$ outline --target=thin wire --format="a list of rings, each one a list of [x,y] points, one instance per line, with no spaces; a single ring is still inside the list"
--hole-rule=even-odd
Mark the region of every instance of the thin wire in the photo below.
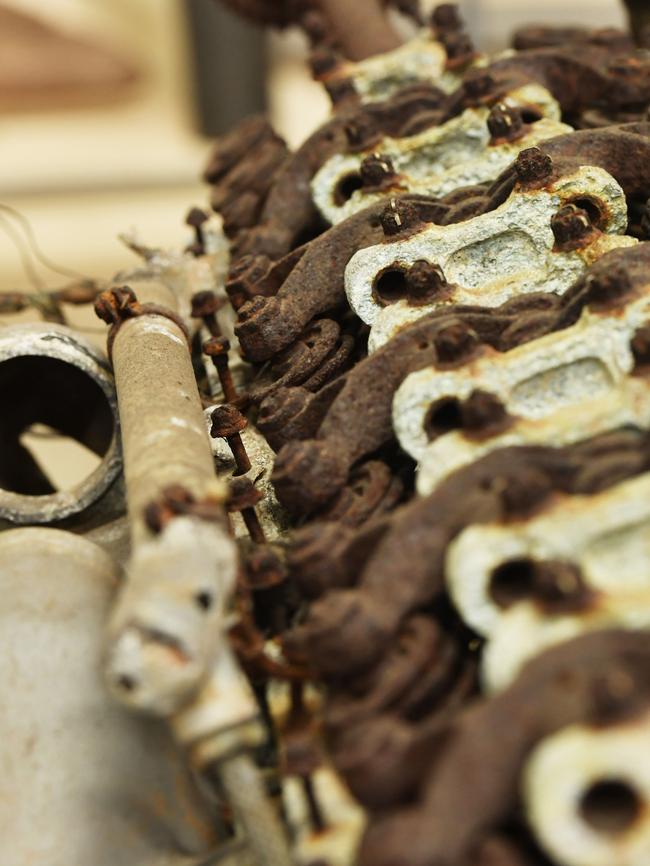
[[[15,220],[19,222],[27,239],[29,247],[33,256],[45,267],[59,275],[71,277],[76,279],[81,278],[86,280],[93,279],[81,272],[56,263],[43,252],[39,245],[35,232],[31,223],[27,217],[11,206],[4,203],[0,202],[0,210],[12,216]]]
[[[24,272],[31,283],[38,292],[44,292],[46,285],[41,279],[33,265],[29,245],[25,243],[24,239],[16,230],[11,222],[3,216],[0,216],[0,226],[13,243],[19,255]]]

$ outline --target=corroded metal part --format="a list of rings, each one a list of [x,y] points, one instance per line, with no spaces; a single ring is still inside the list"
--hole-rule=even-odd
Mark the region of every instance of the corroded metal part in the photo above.
[[[493,449],[524,444],[567,444],[630,421],[642,422],[646,416],[645,381],[626,381],[637,365],[633,344],[636,333],[647,323],[650,312],[649,298],[645,293],[627,305],[606,311],[585,309],[576,325],[521,345],[504,354],[488,350],[463,368],[446,372],[430,368],[410,374],[395,394],[393,405],[394,429],[403,448],[422,464],[419,492],[427,493],[447,474]],[[479,393],[490,395],[493,404],[483,418],[472,418],[462,409]]]
[[[596,729],[586,724],[574,724],[552,734],[537,744],[527,760],[523,776],[523,798],[528,821],[540,844],[550,857],[566,866],[609,866],[614,863],[636,866],[645,865],[650,849],[650,824],[646,812],[650,798],[650,763],[647,746],[650,735],[650,713],[646,713],[616,725]],[[611,796],[601,812],[598,808],[599,790]]]
[[[528,661],[551,647],[588,632],[612,628],[635,630],[650,629],[650,594],[646,589],[636,592],[619,591],[617,587],[614,592],[590,597],[583,606],[573,610],[548,610],[537,602],[521,601],[503,613],[499,620],[499,625],[482,650],[482,680],[484,688],[488,693],[502,690],[510,685]]]
[[[96,866],[160,865],[197,866],[206,863],[218,842],[212,808],[201,795],[165,727],[158,721],[131,714],[110,701],[97,672],[101,662],[101,632],[119,578],[108,554],[89,542],[64,531],[38,528],[9,531],[0,534],[0,627],[4,688],[0,748],[4,768],[0,785],[0,824],[6,863],[40,862],[58,866],[87,866],[89,853]]]
[[[450,92],[459,85],[461,76],[453,70],[447,70],[447,52],[443,44],[436,40],[430,29],[423,29],[415,37],[391,51],[354,63],[343,61],[319,77],[327,87],[348,84],[360,102],[365,103],[383,100],[398,93],[402,88],[416,84],[422,81],[432,83],[446,92]]]
[[[0,430],[5,485],[0,489],[0,517],[16,524],[40,524],[63,520],[86,510],[104,495],[120,473],[122,462],[117,403],[113,377],[105,356],[88,341],[72,329],[53,323],[29,323],[2,328],[0,332],[0,387],[3,393],[4,410]],[[101,463],[89,476],[69,490],[55,491],[19,441],[19,436],[34,422],[43,423],[78,440],[102,457]],[[22,466],[26,470],[27,478],[14,477]],[[18,492],[21,484],[27,487],[26,492]]]
[[[612,249],[636,243],[623,234],[627,226],[627,205],[623,189],[611,175],[595,166],[584,166],[540,189],[516,188],[504,203],[492,211],[452,226],[428,226],[409,238],[364,249],[355,254],[345,269],[345,288],[351,307],[364,322],[373,326],[369,347],[374,350],[389,339],[399,328],[428,311],[453,304],[479,304],[486,307],[497,306],[515,295],[539,291],[564,292],[588,265]],[[585,198],[593,201],[602,218],[600,227],[589,231],[577,249],[566,250],[558,248],[551,226],[554,216],[566,205]],[[442,271],[442,285],[432,287],[430,299],[424,298],[415,303],[404,275],[418,262],[428,263]]]
[[[167,249],[149,246],[142,242],[135,233],[125,234],[120,237],[124,244],[144,261],[139,267],[122,270],[114,278],[114,283],[158,283],[164,285],[172,294],[172,299],[155,295],[152,302],[168,301],[185,321],[189,321],[191,314],[191,299],[197,292],[212,291],[226,301],[224,286],[229,263],[229,252],[221,218],[214,215],[202,223],[200,230],[202,241],[200,255],[193,250]],[[227,306],[217,310],[217,319],[225,333],[232,335],[233,319],[232,313]],[[138,286],[138,296],[147,301],[146,295]]]
[[[649,469],[648,433],[632,429],[624,429],[562,448],[536,447],[511,448],[494,452],[448,477],[429,497],[412,500],[384,519],[362,528],[342,544],[323,545],[320,574],[327,576],[330,563],[335,585],[313,604],[303,624],[285,639],[306,655],[310,665],[323,676],[337,681],[350,679],[379,664],[407,616],[431,604],[444,590],[444,565],[447,546],[469,525],[521,520],[543,506],[554,492],[590,495]],[[312,576],[323,581],[312,569]]]
[[[346,788],[338,775],[330,765],[322,765],[311,776],[311,781],[325,825],[323,829],[313,830],[304,795],[304,789],[299,778],[289,776],[283,783],[283,800],[287,813],[287,818],[295,836],[293,852],[297,866],[309,866],[322,858],[331,866],[350,866],[354,863],[359,842],[365,826],[365,813]]]
[[[648,633],[611,630],[590,633],[551,649],[530,662],[508,690],[465,708],[449,726],[445,746],[424,783],[417,803],[391,813],[377,815],[364,839],[358,860],[362,866],[388,866],[397,863],[407,844],[410,866],[450,866],[471,861],[479,842],[488,838],[514,815],[521,801],[520,790],[539,745],[579,724],[604,734],[604,743],[608,732],[621,731],[638,720],[639,728],[647,714],[650,697],[646,672],[650,638]],[[528,816],[535,829],[537,819],[527,796]],[[553,777],[544,772],[545,790],[552,790]],[[606,769],[615,767],[615,757]]]
[[[256,507],[263,532],[267,540],[272,541],[285,534],[289,528],[288,516],[278,501],[273,486],[270,481],[270,469],[274,456],[274,452],[263,435],[253,426],[249,425],[241,434],[243,444],[250,459],[251,467],[245,475],[264,496]],[[221,438],[211,439],[212,451],[217,467],[217,478],[224,481],[231,480],[236,469],[236,464],[231,450],[225,440]],[[248,538],[248,531],[240,514],[234,512],[230,517],[236,538]],[[211,427],[210,413],[212,409],[205,409],[206,429]]]
[[[553,499],[538,515],[511,525],[489,524],[466,528],[447,550],[445,571],[449,593],[464,619],[474,629],[484,635],[498,634],[501,618],[512,604],[537,595],[536,566],[549,562],[548,570],[553,574],[553,563],[569,563],[578,569],[582,585],[592,592],[616,596],[641,592],[650,588],[650,503],[650,476],[646,473],[591,496],[560,496]]]
[[[500,432],[495,429],[492,435],[484,440],[473,440],[451,433],[442,437],[433,460],[432,446],[423,453],[417,476],[418,493],[425,496],[434,491],[445,478],[460,468],[490,453],[504,448],[548,445],[565,446],[613,430],[629,427],[645,430],[650,426],[650,398],[646,380],[630,378],[622,381],[617,387],[599,396],[560,409],[547,417],[517,421]]]
[[[337,223],[371,203],[390,194],[391,186],[381,191],[363,183],[362,165],[365,158],[378,157],[390,161],[395,173],[391,188],[439,197],[459,188],[493,180],[509,165],[519,152],[542,141],[572,131],[568,125],[561,123],[558,104],[544,88],[533,84],[516,89],[504,95],[497,104],[501,111],[511,111],[520,118],[520,128],[516,135],[494,139],[487,124],[493,109],[489,106],[472,107],[443,124],[401,139],[386,138],[365,151],[336,155],[328,160],[312,179],[312,196],[323,217],[331,224]],[[354,190],[346,201],[346,188]],[[526,113],[527,121],[521,119],[521,112]]]

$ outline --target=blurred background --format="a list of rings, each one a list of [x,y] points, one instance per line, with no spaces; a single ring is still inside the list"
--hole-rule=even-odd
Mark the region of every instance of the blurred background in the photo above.
[[[159,245],[182,245],[186,239],[181,225],[189,205],[205,203],[205,192],[199,180],[213,137],[249,113],[267,109],[277,130],[295,146],[326,116],[329,106],[319,86],[311,82],[305,62],[307,46],[298,32],[264,35],[219,7],[215,0],[48,0],[0,0],[0,206],[0,291],[26,290],[39,283],[54,289],[68,278],[30,261],[29,240],[9,206],[27,219],[41,247],[49,257],[69,269],[103,280],[133,260],[117,239],[117,233],[137,226],[144,241]],[[582,23],[591,26],[623,25],[622,6],[615,0],[545,0],[544,4],[514,0],[461,0],[460,7],[476,42],[484,51],[505,47],[512,29],[524,22]]]

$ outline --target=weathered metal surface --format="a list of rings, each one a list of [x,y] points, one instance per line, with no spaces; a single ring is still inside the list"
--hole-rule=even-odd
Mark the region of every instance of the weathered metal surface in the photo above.
[[[63,531],[48,529],[20,529],[0,534],[2,682],[3,686],[0,752],[4,769],[0,783],[0,822],[4,863],[47,863],[53,866],[87,866],[89,858],[98,866],[204,864],[219,843],[212,807],[204,800],[163,724],[129,713],[110,700],[97,673],[101,664],[103,627],[119,578],[108,555],[90,542]]]
[[[360,152],[337,155],[329,159],[313,178],[311,186],[314,202],[328,223],[335,224],[382,197],[386,197],[390,189],[440,197],[462,187],[493,180],[505,169],[521,150],[536,145],[541,141],[572,131],[569,126],[560,122],[559,106],[548,91],[536,85],[528,85],[506,93],[495,107],[483,106],[466,109],[463,113],[441,125],[402,139],[385,138],[371,148]],[[379,158],[389,163],[395,174],[386,191],[373,188],[372,177],[366,177],[364,161],[370,158]],[[511,131],[497,129],[498,112],[500,117],[508,117],[511,127],[518,121],[519,126]],[[354,190],[348,198],[346,189]]]
[[[598,769],[598,781],[609,778],[617,764],[626,778],[628,764],[622,755],[620,762],[606,748],[609,732],[645,731],[649,695],[645,673],[650,634],[610,630],[583,636],[546,652],[528,664],[516,682],[505,692],[466,708],[449,726],[446,741],[415,805],[376,817],[362,845],[359,862],[376,866],[395,864],[407,845],[410,866],[431,866],[435,863],[453,866],[473,857],[516,811],[526,776],[531,784],[525,789],[528,816],[547,844],[548,823],[535,810],[547,801],[538,799],[538,783],[543,778],[545,791],[553,791],[554,777],[536,759],[536,749],[556,735],[570,734],[576,724],[594,731],[594,770]],[[576,779],[581,789],[586,793],[593,778],[588,776]],[[564,821],[575,826],[575,811],[564,816]],[[611,841],[610,854],[622,850]],[[602,737],[602,750],[595,740],[599,731]],[[527,774],[534,767],[533,780]],[[561,855],[566,856],[564,841]],[[570,763],[564,769],[570,774]]]
[[[487,349],[458,370],[423,369],[408,376],[397,391],[393,403],[393,425],[401,446],[425,467],[421,490],[427,492],[444,475],[494,448],[534,441],[543,445],[569,441],[565,436],[582,438],[602,432],[597,423],[620,424],[622,408],[633,405],[633,395],[637,397],[639,410],[644,403],[644,382],[634,383],[616,399],[637,366],[633,345],[636,333],[648,322],[650,302],[646,292],[639,297],[605,310],[586,308],[576,323],[570,327],[526,343],[505,353]],[[609,392],[614,392],[607,404],[611,410],[618,403],[620,411],[608,421],[598,404]],[[482,418],[470,408],[479,394],[485,395]],[[562,424],[575,415],[575,427],[564,436]],[[581,407],[588,403],[584,419],[580,420]],[[537,432],[532,422],[546,421]],[[516,428],[524,421],[525,433],[520,434]],[[555,425],[550,419],[559,412]]]
[[[638,593],[640,598],[649,587],[650,515],[648,500],[650,476],[643,474],[591,496],[562,496],[555,499],[536,516],[511,526],[495,524],[467,528],[450,546],[446,555],[446,579],[450,595],[464,619],[475,630],[484,635],[498,634],[501,616],[518,601],[539,598],[543,605],[544,580],[552,582],[555,567],[561,589],[563,580],[567,588],[567,596],[579,589],[615,596]],[[575,568],[576,575],[563,574],[563,563]],[[499,594],[500,580],[504,594]]]
[[[352,257],[345,270],[346,294],[353,310],[363,321],[372,326],[369,347],[375,350],[408,322],[430,310],[457,304],[479,304],[486,307],[497,306],[512,297],[536,291],[564,292],[580,275],[586,266],[612,249],[636,242],[623,234],[627,226],[627,206],[623,190],[612,176],[595,167],[584,166],[575,172],[563,176],[541,189],[516,188],[506,201],[493,211],[452,226],[429,226],[410,238],[363,249]],[[565,250],[558,245],[552,229],[553,218],[567,205],[579,199],[592,200],[602,219],[599,229],[590,224],[578,249]],[[423,298],[416,298],[405,278],[410,268],[421,261],[441,270],[441,278]],[[394,276],[397,280],[397,289],[393,288]]]
[[[4,407],[0,431],[2,458],[2,474],[6,480],[0,491],[0,517],[16,524],[41,524],[59,521],[82,512],[99,500],[114,482],[122,468],[121,448],[116,395],[112,373],[104,355],[82,336],[70,328],[52,323],[32,323],[3,327],[0,332],[0,386]],[[43,423],[82,442],[102,457],[100,465],[86,478],[70,489],[56,491],[29,454],[20,444],[19,437],[32,423]],[[19,492],[24,485],[26,492]]]

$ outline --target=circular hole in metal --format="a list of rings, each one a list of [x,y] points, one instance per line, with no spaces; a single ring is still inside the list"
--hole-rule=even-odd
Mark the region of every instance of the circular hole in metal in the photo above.
[[[638,793],[628,782],[617,779],[606,779],[593,784],[582,796],[580,804],[580,812],[583,819],[597,832],[610,835],[617,835],[629,830],[639,817],[643,809],[642,801]]]
[[[0,414],[0,517],[19,524],[51,523],[83,511],[104,493],[117,476],[121,466],[114,384],[106,361],[96,349],[69,329],[47,323],[3,329],[0,335],[0,399],[3,410]]]
[[[429,408],[424,420],[424,430],[429,440],[432,441],[438,437],[454,430],[461,429],[463,424],[460,401],[454,397],[444,397],[434,402]]]
[[[596,200],[588,196],[584,196],[569,200],[571,201],[566,204],[571,204],[583,210],[587,213],[591,225],[599,229],[604,229],[606,224],[606,218],[600,203]]]
[[[376,301],[385,307],[409,296],[409,288],[406,277],[406,272],[402,267],[394,266],[384,270],[377,276],[373,288],[373,295]]]
[[[533,592],[535,577],[535,564],[529,559],[514,559],[500,565],[493,570],[490,581],[489,592],[492,599],[498,606],[505,609],[522,600],[531,596]]]
[[[99,464],[107,452],[113,436],[114,422],[110,405],[101,387],[82,370],[59,359],[40,356],[21,356],[0,363],[0,403],[4,408],[0,421],[0,485],[3,489],[30,496],[49,495],[59,489],[70,489],[83,481]],[[48,453],[53,461],[66,460],[70,469],[65,475],[69,481],[62,486],[54,480],[63,476],[59,465],[48,466],[46,460]],[[69,447],[67,455],[60,446],[66,440],[84,448]]]
[[[359,173],[350,173],[341,178],[337,183],[334,194],[334,202],[336,206],[340,207],[350,200],[354,193],[363,187],[363,182]]]

